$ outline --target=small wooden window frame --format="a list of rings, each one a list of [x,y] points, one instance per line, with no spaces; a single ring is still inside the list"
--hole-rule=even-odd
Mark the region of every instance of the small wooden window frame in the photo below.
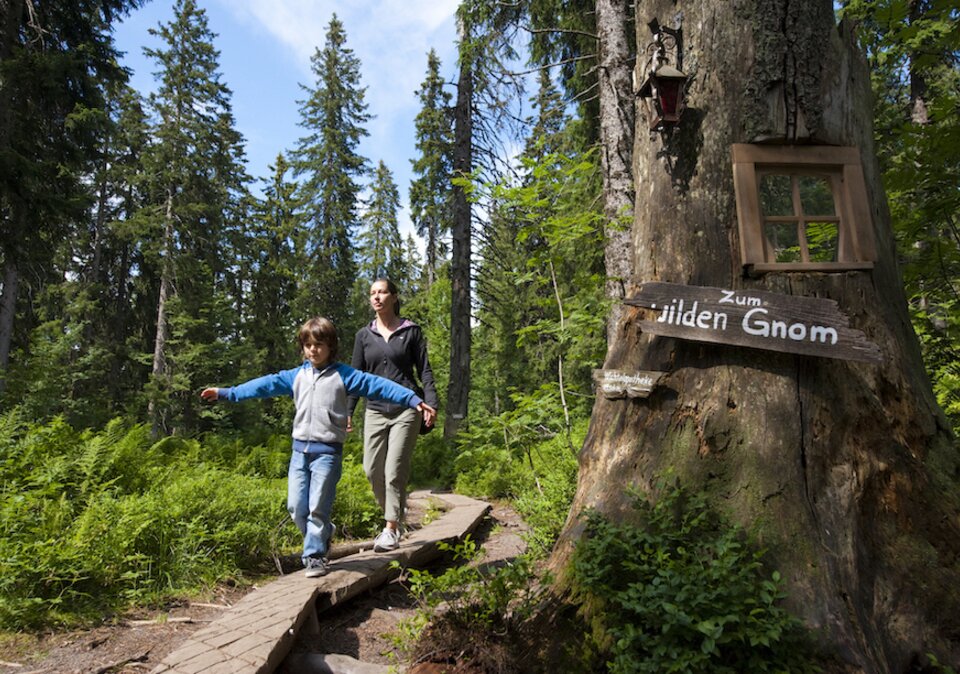
[[[734,144],[732,148],[734,182],[742,264],[751,273],[786,271],[840,271],[872,269],[876,258],[876,250],[862,167],[858,148],[827,146],[785,146]],[[759,193],[761,177],[766,174],[811,175],[822,171],[837,177],[830,181],[838,219],[838,259],[834,262],[775,262],[766,249]]]

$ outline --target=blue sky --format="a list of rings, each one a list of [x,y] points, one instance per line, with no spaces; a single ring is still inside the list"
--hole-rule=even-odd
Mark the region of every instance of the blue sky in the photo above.
[[[331,16],[336,13],[346,31],[347,45],[360,60],[362,85],[366,87],[367,110],[375,117],[366,125],[370,135],[361,143],[360,152],[374,167],[381,158],[393,173],[405,208],[400,215],[401,231],[405,234],[412,231],[406,209],[411,173],[409,161],[415,157],[414,119],[420,108],[415,93],[426,76],[426,53],[433,47],[441,60],[443,77],[453,82],[456,63],[455,11],[459,0],[257,0],[198,0],[198,5],[205,10],[210,30],[217,35],[214,46],[219,50],[222,81],[230,88],[237,128],[245,137],[249,173],[256,178],[267,177],[278,153],[292,149],[305,131],[299,125],[298,101],[306,97],[300,85],[316,86],[309,58],[323,43]],[[143,46],[161,46],[147,31],[171,20],[173,0],[153,0],[116,26],[115,37],[119,50],[126,52],[123,64],[133,70],[132,85],[144,94],[154,89],[153,63],[142,55]]]

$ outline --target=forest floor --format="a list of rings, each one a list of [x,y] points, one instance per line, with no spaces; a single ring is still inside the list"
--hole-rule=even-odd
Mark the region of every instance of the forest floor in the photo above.
[[[241,587],[222,585],[204,595],[159,607],[134,610],[111,622],[90,629],[38,634],[0,634],[0,674],[143,674],[152,670],[166,655],[174,650],[196,630],[215,620],[255,586]],[[394,580],[320,614],[320,636],[311,640],[299,639],[293,646],[293,653],[339,653],[370,663],[399,665],[403,660],[396,642],[401,621],[415,616],[418,607],[401,582]],[[495,563],[514,558],[526,548],[521,536],[525,527],[520,517],[508,506],[496,504],[472,537],[484,548],[480,563]],[[411,509],[409,520],[414,526],[423,513]],[[264,577],[262,584],[273,579]]]

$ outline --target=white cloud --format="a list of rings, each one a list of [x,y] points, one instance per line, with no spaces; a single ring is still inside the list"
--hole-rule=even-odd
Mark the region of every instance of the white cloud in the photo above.
[[[309,73],[309,59],[318,47],[322,46],[330,19],[335,12],[347,31],[347,44],[360,58],[365,71],[378,72],[381,62],[388,62],[405,69],[411,67],[410,55],[424,55],[431,46],[441,52],[454,53],[454,16],[459,0],[370,0],[341,3],[329,0],[217,0],[243,21],[260,26],[295,54],[305,71]]]

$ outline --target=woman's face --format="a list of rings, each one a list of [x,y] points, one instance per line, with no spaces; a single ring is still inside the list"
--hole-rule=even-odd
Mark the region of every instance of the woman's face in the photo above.
[[[370,307],[378,314],[395,315],[396,313],[395,308],[397,299],[396,295],[392,294],[389,290],[386,282],[379,281],[372,284],[369,294]]]

